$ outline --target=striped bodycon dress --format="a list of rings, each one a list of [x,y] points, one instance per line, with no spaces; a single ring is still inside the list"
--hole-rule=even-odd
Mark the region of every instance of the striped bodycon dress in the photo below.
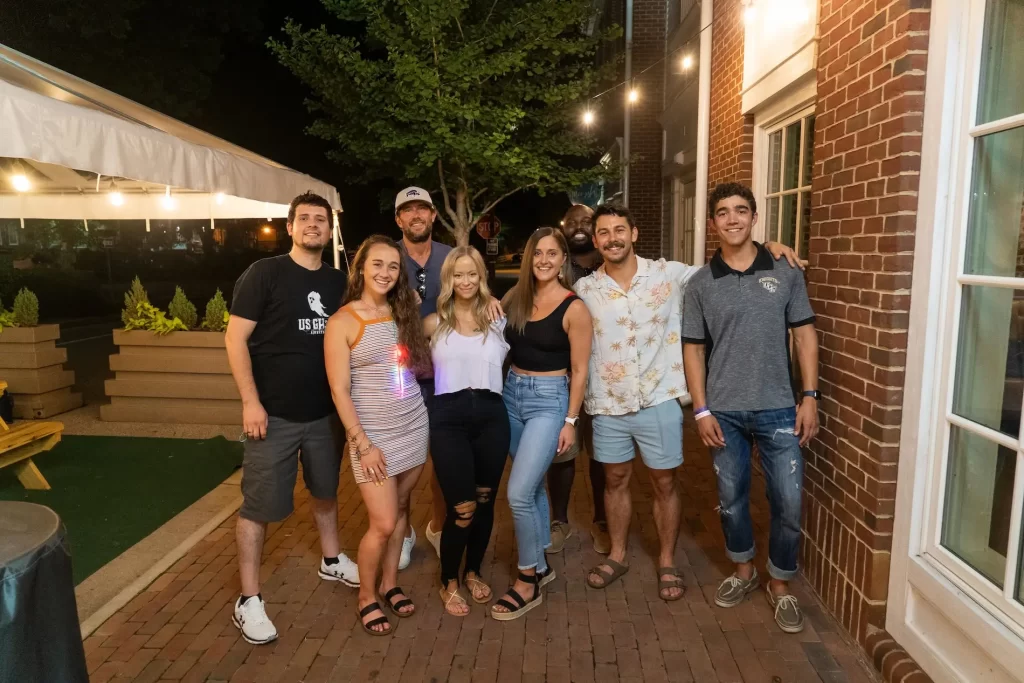
[[[387,475],[391,477],[424,464],[427,458],[429,420],[415,375],[403,364],[398,344],[397,326],[391,317],[365,320],[350,305],[345,307],[360,323],[360,331],[350,354],[350,393],[362,427],[372,443],[380,449],[386,462]],[[353,474],[357,484],[368,483],[355,447],[350,445],[350,456]]]

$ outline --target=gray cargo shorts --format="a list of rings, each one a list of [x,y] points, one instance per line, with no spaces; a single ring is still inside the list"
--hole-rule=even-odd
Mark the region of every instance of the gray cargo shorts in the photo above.
[[[245,441],[242,469],[242,485],[243,502],[239,513],[242,518],[263,523],[278,522],[288,517],[294,509],[293,492],[297,477],[298,464],[301,459],[305,485],[313,497],[328,500],[336,498],[339,482],[342,448],[345,442],[340,420],[335,414],[310,422],[294,422],[270,416],[266,436],[263,440],[249,439]]]

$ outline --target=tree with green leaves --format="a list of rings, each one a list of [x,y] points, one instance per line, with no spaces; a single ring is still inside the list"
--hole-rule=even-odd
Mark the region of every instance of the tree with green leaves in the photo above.
[[[334,34],[326,27],[306,28],[291,20],[285,27],[286,40],[269,43],[280,60],[313,91],[308,105],[317,118],[308,132],[334,144],[329,156],[351,168],[354,183],[392,177],[441,190],[439,217],[460,244],[467,244],[471,228],[505,198],[531,187],[542,193],[570,189],[583,183],[615,175],[619,168],[597,162],[601,152],[594,137],[580,122],[586,100],[615,73],[615,63],[597,66],[596,53],[601,44],[618,36],[619,28],[598,31],[593,0],[320,0],[338,19],[365,23],[365,40]]]

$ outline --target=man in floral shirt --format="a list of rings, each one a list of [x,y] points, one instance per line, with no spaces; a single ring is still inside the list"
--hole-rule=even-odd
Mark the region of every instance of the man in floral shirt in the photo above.
[[[627,539],[632,509],[629,488],[635,442],[650,473],[654,496],[654,519],[660,541],[658,564],[659,595],[664,601],[679,600],[683,595],[682,580],[673,560],[680,521],[681,504],[674,471],[682,464],[682,413],[680,400],[689,399],[683,365],[681,335],[683,290],[687,282],[700,268],[676,262],[639,258],[632,248],[639,234],[629,210],[621,206],[604,204],[594,213],[594,242],[605,262],[598,270],[576,282],[576,293],[584,300],[593,318],[594,334],[585,407],[593,419],[593,457],[604,465],[606,477],[605,506],[612,549],[607,559],[588,574],[588,585],[602,590],[626,572]],[[769,248],[775,258],[785,255],[792,266],[797,260],[790,248],[773,243]]]

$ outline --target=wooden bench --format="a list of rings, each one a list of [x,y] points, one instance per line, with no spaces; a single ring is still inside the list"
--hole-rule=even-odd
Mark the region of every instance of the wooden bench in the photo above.
[[[33,456],[52,449],[61,439],[64,426],[61,422],[20,422],[11,427],[0,417],[0,469],[9,466],[13,466],[18,479],[26,489],[47,490],[52,488],[32,460]],[[0,380],[0,395],[7,389],[7,383]]]

